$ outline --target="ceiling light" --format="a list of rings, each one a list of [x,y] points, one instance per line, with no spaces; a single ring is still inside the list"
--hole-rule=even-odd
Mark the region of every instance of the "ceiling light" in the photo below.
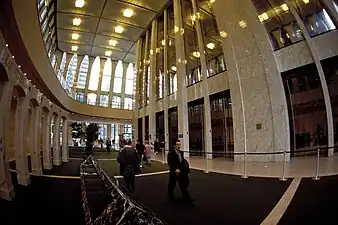
[[[165,40],[162,40],[161,42],[162,46],[165,46]]]
[[[172,66],[171,69],[173,71],[177,71],[177,70],[176,66]]]
[[[287,5],[285,4],[283,4],[279,7],[281,7],[283,11],[289,11],[289,9]]]
[[[78,46],[72,46],[71,49],[73,51],[77,51],[78,50]]]
[[[215,44],[211,42],[212,43],[209,43],[206,45],[208,49],[213,50],[215,48]]]
[[[240,27],[245,28],[247,27],[247,25],[246,21],[242,20],[238,22]],[[266,14],[266,16],[267,16],[267,15]]]
[[[75,5],[75,7],[82,8],[84,5],[84,0],[76,0]]]
[[[73,21],[73,25],[75,26],[79,26],[81,23],[81,19],[79,18],[74,18]]]
[[[78,40],[79,38],[79,34],[75,33],[72,34],[72,39],[74,40]]]
[[[112,53],[112,51],[108,50],[106,51],[105,52],[105,56],[110,57]]]
[[[123,13],[124,18],[125,17],[129,17],[128,18],[132,17],[134,13],[132,9],[125,9]]]
[[[262,22],[263,22],[269,19],[269,17],[267,13],[265,12],[263,13],[258,16],[261,23]]]
[[[221,37],[227,37],[228,36],[227,32],[223,31],[221,31],[220,34]]]
[[[121,26],[116,26],[115,28],[115,32],[118,33],[122,33],[124,30],[125,29]]]
[[[303,0],[304,3],[307,4],[309,3],[309,0]]]
[[[117,42],[116,40],[109,40],[109,45],[114,46],[116,46]]]
[[[201,57],[200,56],[200,52],[196,51],[192,53],[193,56],[197,58]]]

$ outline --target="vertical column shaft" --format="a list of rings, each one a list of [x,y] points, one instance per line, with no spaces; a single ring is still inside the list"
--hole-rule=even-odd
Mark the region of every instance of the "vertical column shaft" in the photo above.
[[[56,165],[61,165],[61,161],[60,146],[60,117],[57,115],[55,115],[54,118],[53,135],[53,164]]]
[[[69,160],[68,142],[68,120],[65,118],[63,118],[63,123],[62,130],[63,128],[62,135],[63,135],[62,140],[62,162],[68,162]]]

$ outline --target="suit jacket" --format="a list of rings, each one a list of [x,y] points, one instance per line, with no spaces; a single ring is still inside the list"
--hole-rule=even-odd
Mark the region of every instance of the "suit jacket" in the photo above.
[[[181,172],[181,174],[188,174],[190,171],[189,164],[187,160],[185,159],[184,158],[183,152],[179,151],[179,154],[181,154],[181,162],[179,161],[179,157],[175,150],[170,150],[168,154],[167,160],[169,167],[170,172],[175,172],[176,169],[179,169]]]
[[[125,146],[119,153],[117,160],[120,165],[120,174],[123,176],[133,176],[137,174],[139,169],[139,165],[141,161],[141,160],[138,155],[134,148],[129,146]]]

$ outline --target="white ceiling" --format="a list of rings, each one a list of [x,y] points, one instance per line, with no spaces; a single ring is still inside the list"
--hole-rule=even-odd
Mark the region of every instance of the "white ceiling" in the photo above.
[[[105,57],[105,50],[112,50],[110,58],[117,60],[121,60],[134,63],[136,59],[136,42],[142,33],[159,11],[161,11],[168,0],[85,0],[85,5],[81,8],[75,8],[75,0],[58,0],[56,18],[57,32],[58,48],[62,51],[73,53],[70,48],[74,45],[78,46],[77,54],[84,55]],[[126,8],[134,10],[134,15],[130,18],[124,17],[123,13]],[[119,25],[125,29],[122,34],[115,33],[114,28]],[[73,26],[73,18],[80,18],[81,22],[80,26]],[[111,39],[116,40],[118,44],[114,47],[108,45]],[[72,40],[72,33],[79,33],[79,40]]]

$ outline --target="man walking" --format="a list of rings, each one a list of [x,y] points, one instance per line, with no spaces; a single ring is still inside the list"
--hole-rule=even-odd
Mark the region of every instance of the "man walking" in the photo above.
[[[178,181],[183,197],[186,203],[192,206],[193,206],[191,197],[187,189],[189,185],[189,175],[190,171],[189,164],[185,158],[184,160],[183,152],[180,150],[181,144],[179,140],[177,140],[174,149],[168,153],[169,176],[168,193],[169,200],[174,201],[174,197],[173,193],[177,182]]]
[[[120,165],[120,175],[123,176],[125,182],[126,188],[130,193],[134,193],[135,179],[135,175],[140,172],[139,171],[139,165],[141,161],[141,160],[138,155],[134,148],[135,142],[128,141],[127,143],[122,149],[119,153],[117,160]]]

